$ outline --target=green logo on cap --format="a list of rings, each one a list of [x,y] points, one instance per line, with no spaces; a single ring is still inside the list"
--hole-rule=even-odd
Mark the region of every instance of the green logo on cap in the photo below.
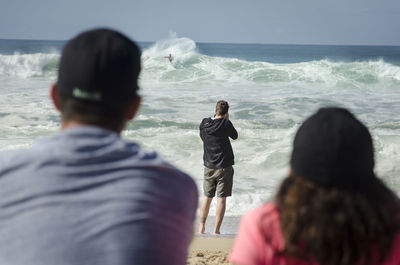
[[[73,93],[72,93],[74,97],[80,99],[96,101],[100,101],[102,97],[101,93],[99,92],[92,92],[84,91],[76,87],[73,89]]]

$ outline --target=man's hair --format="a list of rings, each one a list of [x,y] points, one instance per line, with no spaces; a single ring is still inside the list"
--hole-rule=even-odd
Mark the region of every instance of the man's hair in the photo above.
[[[216,115],[223,116],[227,113],[229,109],[229,105],[227,101],[221,100],[219,100],[216,105],[216,109],[215,111]]]
[[[118,132],[122,130],[127,119],[127,114],[132,103],[131,99],[119,102],[118,104],[100,104],[88,101],[79,100],[72,97],[65,96],[58,92],[57,93],[57,98],[59,103],[62,119],[66,121],[76,121],[84,124],[96,126]]]

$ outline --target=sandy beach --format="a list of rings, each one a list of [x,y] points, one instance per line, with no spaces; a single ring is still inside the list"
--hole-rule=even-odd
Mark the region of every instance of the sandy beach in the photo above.
[[[234,239],[233,237],[204,236],[195,236],[193,239],[189,249],[188,261],[188,265],[208,265],[206,264],[215,265],[220,265],[231,264],[227,261],[227,257],[232,247]]]

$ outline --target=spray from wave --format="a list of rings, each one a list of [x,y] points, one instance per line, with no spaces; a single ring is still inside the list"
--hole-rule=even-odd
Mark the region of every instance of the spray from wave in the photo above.
[[[322,60],[285,64],[276,64],[259,61],[246,61],[235,58],[213,57],[199,53],[194,41],[187,38],[172,37],[157,42],[143,52],[142,61],[144,68],[141,78],[144,84],[154,86],[182,85],[195,84],[199,86],[203,85],[220,86],[245,85],[267,86],[274,83],[306,83],[312,85],[323,85],[329,87],[342,87],[351,88],[363,87],[387,82],[391,86],[398,86],[400,81],[400,67],[381,60],[353,62],[334,62],[327,60]],[[173,58],[172,63],[166,58],[170,53]]]
[[[53,76],[57,70],[58,65],[59,55],[57,54],[35,53],[37,54],[22,54],[16,53],[12,55],[0,55],[0,76],[14,76],[24,78],[38,76]]]
[[[192,40],[188,38],[178,38],[174,33],[170,38],[164,39],[157,42],[143,52],[142,56],[142,60],[145,65],[153,63],[155,59],[155,61],[160,61],[157,59],[163,59],[171,53],[173,57],[173,61],[177,64],[184,64],[191,59],[199,56],[196,47],[196,43]]]
[[[350,62],[335,62],[328,60],[319,60],[296,63],[279,64],[260,61],[249,61],[232,58],[210,56],[200,53],[196,44],[192,39],[172,35],[168,38],[158,41],[143,51],[142,58],[143,69],[140,82],[144,86],[162,87],[169,86],[189,86],[194,87],[209,86],[213,87],[248,86],[261,86],[280,85],[284,84],[303,87],[305,83],[310,86],[322,86],[332,88],[358,88],[383,84],[387,87],[398,87],[400,80],[400,66],[389,63],[383,60]],[[24,54],[17,53],[10,55],[0,55],[0,76],[14,76],[22,78],[26,78],[39,76],[54,77],[57,71],[58,62],[60,54],[54,53],[46,53]],[[173,59],[171,63],[166,57],[171,54]],[[236,49],[241,49],[240,44]]]

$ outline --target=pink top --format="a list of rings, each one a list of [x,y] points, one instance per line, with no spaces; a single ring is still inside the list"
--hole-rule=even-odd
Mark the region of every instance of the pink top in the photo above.
[[[236,237],[232,250],[228,258],[229,261],[235,264],[248,265],[285,265],[290,263],[284,256],[274,254],[284,249],[284,239],[281,232],[279,217],[279,213],[274,203],[268,203],[249,212],[249,213],[242,217],[238,234]],[[400,236],[398,236],[395,241],[391,256],[381,265],[400,265]],[[291,264],[302,265],[306,265],[309,263],[298,260],[291,260]]]

